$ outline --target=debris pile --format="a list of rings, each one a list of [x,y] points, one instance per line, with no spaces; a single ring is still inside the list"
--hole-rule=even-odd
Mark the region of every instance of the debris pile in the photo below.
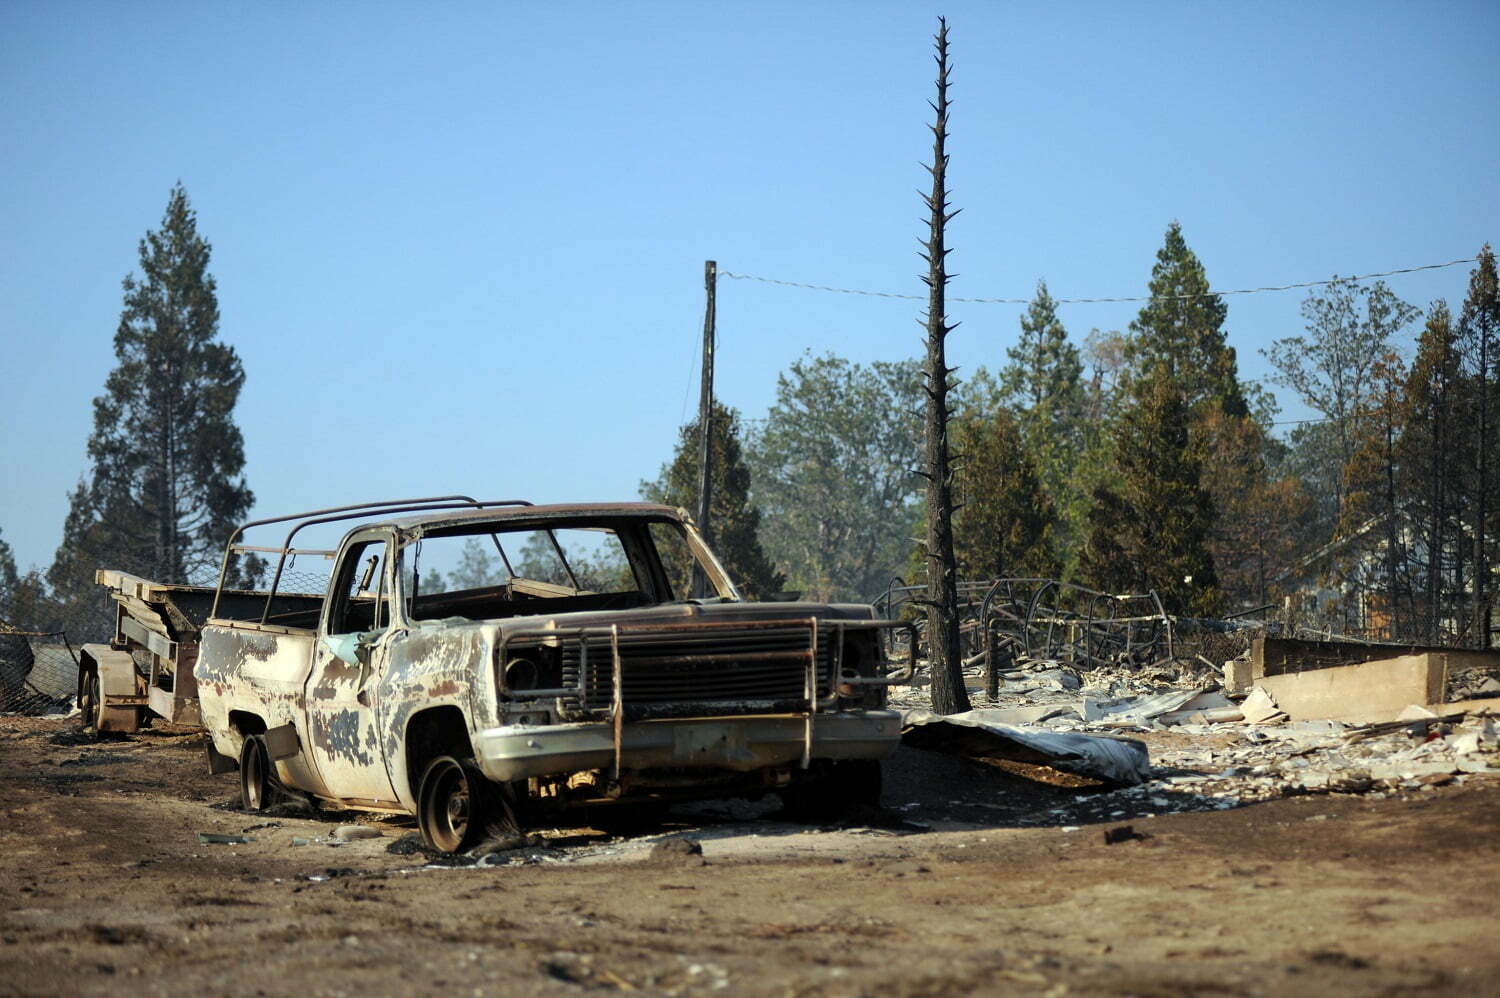
[[[946,718],[930,714],[926,688],[892,689],[891,703],[904,710],[907,745],[984,758],[972,735],[953,734],[966,728],[982,730],[992,757],[1038,762],[1063,771],[1094,776],[1120,787],[1094,797],[1090,808],[1100,819],[1148,817],[1160,813],[1221,809],[1292,795],[1330,793],[1389,794],[1419,791],[1485,774],[1500,774],[1500,739],[1489,698],[1500,694],[1500,681],[1485,669],[1469,669],[1457,685],[1448,674],[1448,655],[1425,652],[1345,665],[1314,661],[1301,671],[1286,665],[1270,678],[1258,674],[1248,689],[1232,690],[1192,668],[1082,669],[1054,660],[1022,660],[1002,674],[994,697],[986,696],[975,673],[965,673],[971,698],[988,706]],[[1118,746],[1138,745],[1143,770],[1135,777],[1102,767],[1088,752],[1069,754],[1060,738]],[[1249,675],[1249,655],[1226,666],[1225,675]],[[1145,764],[1145,745],[1123,736],[1133,733],[1149,734],[1152,759]],[[1445,681],[1448,694],[1457,693],[1464,703],[1429,702],[1441,696]],[[1392,670],[1411,679],[1393,695]],[[1315,716],[1325,706],[1338,717]]]

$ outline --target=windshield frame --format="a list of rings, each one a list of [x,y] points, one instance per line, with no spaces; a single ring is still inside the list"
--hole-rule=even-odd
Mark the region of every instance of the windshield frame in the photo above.
[[[395,612],[406,626],[442,619],[415,616],[407,589],[412,575],[407,566],[420,570],[420,543],[429,538],[493,537],[506,574],[511,580],[526,578],[515,573],[510,551],[503,544],[504,535],[546,531],[571,580],[578,582],[553,531],[572,529],[604,529],[612,532],[624,550],[639,583],[646,574],[652,591],[640,590],[649,600],[642,606],[658,606],[676,602],[743,602],[742,596],[692,523],[686,517],[660,512],[625,514],[615,510],[592,512],[574,510],[537,516],[509,515],[414,525],[398,531],[392,568],[396,576],[392,590]],[[695,599],[674,592],[649,527],[657,523],[679,532],[715,595]],[[536,603],[534,616],[548,614],[547,600]],[[571,612],[559,606],[555,612]]]

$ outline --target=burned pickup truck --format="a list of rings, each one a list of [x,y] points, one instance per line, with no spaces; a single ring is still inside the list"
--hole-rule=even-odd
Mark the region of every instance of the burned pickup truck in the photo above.
[[[447,498],[349,506],[246,524],[230,539],[219,589],[199,630],[191,680],[215,771],[238,769],[244,806],[262,810],[283,792],[356,808],[411,813],[430,846],[450,852],[471,848],[494,823],[523,824],[551,811],[586,806],[652,809],[680,799],[780,793],[790,806],[833,809],[878,798],[880,761],[900,740],[900,716],[886,707],[886,686],[910,679],[916,646],[908,624],[876,619],[869,605],[745,601],[681,509],[638,503],[543,506]],[[232,563],[252,552],[269,553],[276,566],[267,591],[230,590],[222,585]],[[332,561],[326,594],[288,592],[291,565],[319,555]],[[332,551],[308,552],[293,546],[302,530],[358,520]],[[291,524],[283,544],[268,548],[242,544],[245,529]]]

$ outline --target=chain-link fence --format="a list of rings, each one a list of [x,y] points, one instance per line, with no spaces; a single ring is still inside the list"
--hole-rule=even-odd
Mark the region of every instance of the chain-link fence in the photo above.
[[[38,715],[65,713],[71,710],[76,691],[78,667],[77,653],[64,632],[25,631],[0,622],[0,713],[20,713]]]

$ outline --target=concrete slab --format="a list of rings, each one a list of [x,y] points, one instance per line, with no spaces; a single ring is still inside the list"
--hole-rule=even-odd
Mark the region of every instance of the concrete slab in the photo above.
[[[1317,669],[1305,672],[1259,677],[1255,685],[1264,688],[1292,721],[1325,719],[1351,723],[1367,723],[1392,720],[1407,706],[1439,703],[1443,700],[1446,682],[1446,661],[1442,654],[1422,653],[1366,662],[1356,665]]]

